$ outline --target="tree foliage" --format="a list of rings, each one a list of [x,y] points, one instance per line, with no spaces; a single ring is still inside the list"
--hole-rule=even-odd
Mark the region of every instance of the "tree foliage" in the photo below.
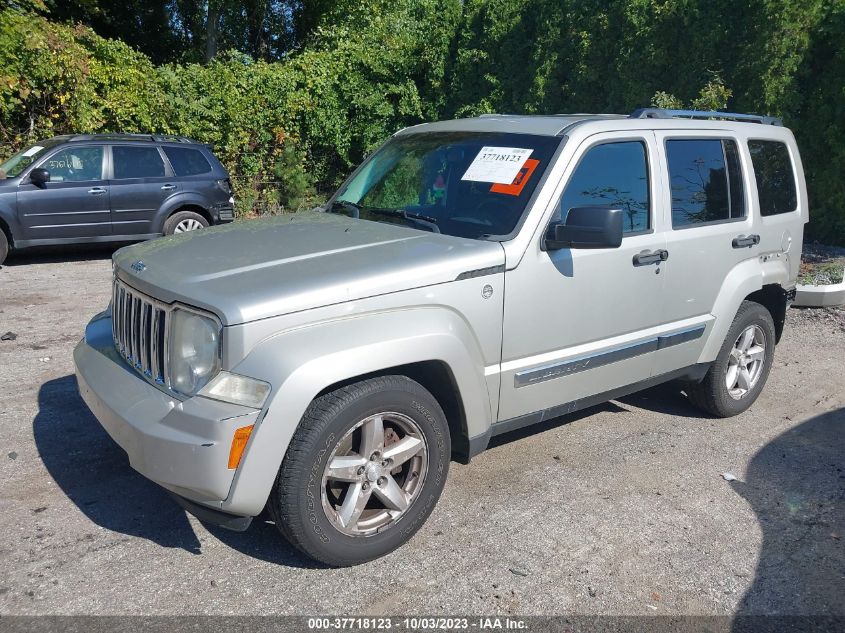
[[[400,127],[427,120],[484,113],[626,112],[649,104],[778,114],[796,132],[811,194],[811,237],[845,244],[845,48],[845,0],[763,0],[751,4],[724,0],[299,0],[176,0],[109,2],[102,0],[19,0],[0,13],[0,139],[5,154],[33,139],[63,132],[132,131],[179,133],[211,144],[234,176],[242,211],[275,206],[298,208],[337,184],[355,163]],[[219,53],[205,63],[210,8],[219,14],[214,23]]]

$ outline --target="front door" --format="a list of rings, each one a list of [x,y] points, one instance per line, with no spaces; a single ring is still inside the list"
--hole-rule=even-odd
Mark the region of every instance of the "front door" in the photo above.
[[[104,156],[104,147],[96,145],[80,145],[72,144],[52,154],[36,166],[50,171],[50,181],[41,187],[24,180],[18,189],[17,200],[19,221],[24,231],[23,240],[30,241],[107,236],[111,233],[108,182],[103,178]]]
[[[112,175],[110,180],[113,232],[116,236],[131,235],[145,235],[155,233],[154,221],[165,200],[178,192],[180,188],[162,157],[158,147],[151,145],[123,145],[117,144],[112,146]]]
[[[572,207],[607,206],[625,210],[624,237],[620,248],[589,250],[577,249],[543,250],[540,241],[531,245],[516,269],[506,272],[499,422],[559,406],[555,413],[563,412],[569,404],[591,395],[599,394],[650,377],[658,333],[664,320],[662,312],[663,264],[659,254],[666,248],[661,218],[655,218],[654,203],[660,186],[654,174],[656,147],[653,133],[646,131],[612,135],[598,134],[584,141],[572,159],[575,166],[559,196],[551,219],[564,218]]]

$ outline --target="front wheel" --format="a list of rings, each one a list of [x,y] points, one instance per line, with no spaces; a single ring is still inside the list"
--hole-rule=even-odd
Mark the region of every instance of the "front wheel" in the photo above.
[[[0,265],[2,265],[8,255],[9,251],[9,243],[4,231],[0,228]]]
[[[268,504],[270,512],[282,534],[296,547],[313,558],[333,566],[355,565],[383,556],[407,542],[427,519],[443,490],[450,460],[450,437],[445,415],[435,398],[419,384],[404,376],[383,376],[353,384],[323,395],[312,402],[290,444]]]
[[[776,337],[774,324],[770,313],[765,307],[755,302],[745,301],[741,306],[729,330],[718,356],[701,383],[688,385],[686,389],[690,401],[698,407],[718,417],[731,417],[743,412],[754,403],[765,385],[773,361]]]

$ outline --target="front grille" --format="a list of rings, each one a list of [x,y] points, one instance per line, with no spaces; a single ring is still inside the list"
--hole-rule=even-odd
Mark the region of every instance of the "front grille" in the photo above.
[[[115,278],[113,287],[112,308],[112,330],[115,347],[131,366],[150,380],[163,385],[169,385],[169,376],[166,351],[169,329],[170,311],[163,305],[137,291]]]

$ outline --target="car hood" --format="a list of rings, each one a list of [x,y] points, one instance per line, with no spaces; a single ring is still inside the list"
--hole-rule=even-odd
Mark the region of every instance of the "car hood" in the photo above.
[[[462,273],[504,264],[504,251],[498,243],[447,236],[391,224],[359,220],[336,214],[306,212],[293,215],[241,222],[153,240],[120,249],[114,254],[115,275],[138,290],[168,303],[180,302],[214,312],[226,326],[308,309],[455,280]]]

